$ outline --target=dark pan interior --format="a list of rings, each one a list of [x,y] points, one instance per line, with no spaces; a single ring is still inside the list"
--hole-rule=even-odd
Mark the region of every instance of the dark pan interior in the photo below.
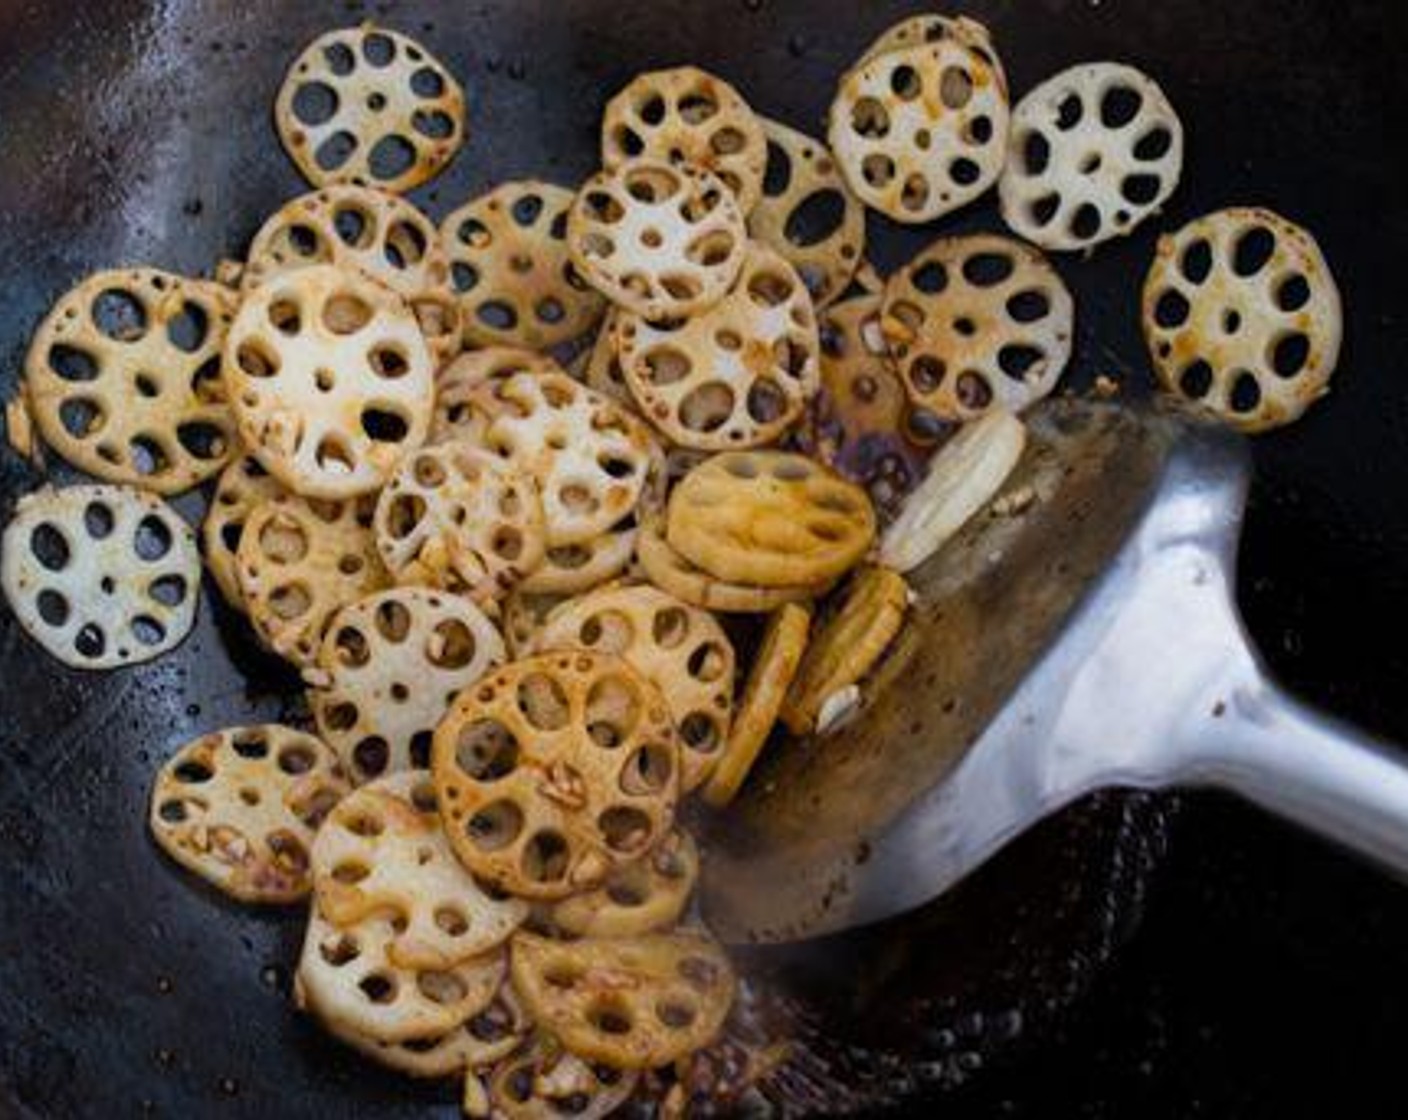
[[[736,0],[668,4],[617,0],[395,4],[116,0],[105,4],[0,5],[0,389],[13,388],[29,332],[50,301],[88,269],[133,262],[197,273],[241,250],[264,216],[303,187],[274,137],[268,110],[284,68],[305,40],[327,27],[374,17],[423,39],[467,84],[470,142],[448,173],[415,196],[435,217],[495,181],[529,174],[572,184],[594,167],[596,120],[606,97],[642,68],[693,60],[737,82],[759,111],[816,130],[842,67],[911,4]],[[287,986],[302,919],[232,908],[166,864],[145,837],[143,818],[150,775],[175,746],[203,730],[260,716],[297,718],[292,675],[260,654],[208,590],[195,633],[176,653],[143,668],[98,676],[70,673],[38,654],[4,609],[0,621],[0,1115],[424,1115],[430,1101],[450,1113],[453,1092],[414,1087],[343,1052],[290,1009]],[[1349,308],[1346,351],[1333,396],[1300,425],[1257,444],[1259,475],[1244,554],[1244,599],[1253,627],[1276,667],[1309,698],[1408,740],[1408,655],[1398,636],[1408,595],[1408,458],[1401,267],[1408,254],[1404,164],[1405,36],[1389,2],[1008,1],[965,6],[991,25],[1018,93],[1069,62],[1115,57],[1148,68],[1163,84],[1188,128],[1188,165],[1167,224],[1225,204],[1264,203],[1308,224],[1322,239]],[[1040,831],[922,918],[807,953],[789,965],[816,1048],[778,1080],[778,1099],[796,1108],[909,1106],[977,1077],[1016,1079],[1137,923],[1167,835],[1168,800],[1103,796]],[[1149,378],[1137,327],[1137,289],[1155,237],[1150,229],[1085,261],[1061,259],[1081,317],[1072,385],[1106,372],[1143,386]],[[998,227],[992,200],[917,234],[872,222],[874,256],[888,270],[939,231]],[[0,453],[4,510],[39,477],[7,450]],[[194,519],[204,502],[188,497],[179,507]]]

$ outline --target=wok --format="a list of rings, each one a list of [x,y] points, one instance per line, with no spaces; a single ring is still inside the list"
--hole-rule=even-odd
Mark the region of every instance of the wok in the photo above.
[[[1389,1038],[1408,1027],[1408,979],[1387,960],[1408,931],[1405,897],[1332,854],[1214,800],[1169,798],[1120,793],[1087,800],[1029,837],[924,913],[786,957],[746,962],[784,997],[804,1046],[766,1088],[779,1109],[928,1114],[937,1095],[951,1115],[1170,1114],[1295,1114],[1392,1085]],[[816,130],[838,74],[878,31],[913,8],[895,2],[526,0],[469,4],[159,0],[32,4],[0,0],[0,389],[12,390],[31,328],[55,296],[91,268],[139,262],[195,273],[241,250],[264,216],[304,187],[274,138],[268,110],[287,62],[321,29],[373,17],[426,40],[468,86],[470,142],[447,173],[414,196],[435,216],[502,178],[535,175],[574,184],[594,167],[597,118],[605,98],[642,68],[691,60],[736,81],[759,111]],[[112,675],[72,673],[37,653],[7,610],[0,611],[0,1115],[421,1116],[452,1111],[452,1090],[412,1085],[345,1052],[292,1010],[287,992],[302,916],[236,909],[167,865],[145,835],[144,806],[153,770],[179,743],[221,724],[300,716],[293,675],[261,653],[208,587],[195,633],[170,657]],[[1189,164],[1165,225],[1225,204],[1266,203],[1315,229],[1338,275],[1348,307],[1347,346],[1333,396],[1300,425],[1256,444],[1258,475],[1242,558],[1243,608],[1283,679],[1310,699],[1391,737],[1408,738],[1408,655],[1398,635],[1408,599],[1406,396],[1396,370],[1407,332],[1399,307],[1408,234],[1401,141],[1408,112],[1404,19],[1389,2],[973,2],[965,10],[991,25],[1017,92],[1073,61],[1118,57],[1158,76],[1189,131]],[[1085,261],[1059,261],[1080,309],[1073,386],[1113,372],[1134,389],[1149,379],[1137,323],[1137,287],[1152,250],[1154,227]],[[937,232],[998,226],[991,199],[933,228],[910,232],[872,221],[872,256],[888,271]],[[40,477],[8,450],[0,459],[4,510]],[[1305,1059],[1283,1085],[1275,1039]],[[204,502],[195,495],[179,505],[194,520]],[[1137,935],[1151,897],[1155,919]]]

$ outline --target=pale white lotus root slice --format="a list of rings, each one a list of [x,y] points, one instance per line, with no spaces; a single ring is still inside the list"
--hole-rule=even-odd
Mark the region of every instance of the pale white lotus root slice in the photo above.
[[[469,600],[426,589],[402,587],[380,592],[341,609],[333,619],[322,642],[308,697],[320,734],[338,754],[348,774],[358,785],[390,773],[428,767],[432,732],[458,692],[507,658],[503,640],[495,626]]]
[[[1007,163],[999,185],[1004,220],[1020,236],[1051,251],[1080,251],[1128,234],[1161,208],[1177,186],[1182,170],[1183,132],[1179,118],[1158,84],[1133,67],[1106,62],[1073,66],[1031,90],[1013,110]]]
[[[536,480],[541,496],[549,548],[592,541],[635,511],[646,487],[657,450],[648,426],[620,404],[583,386],[563,373],[536,375],[523,373],[495,385],[492,390],[503,408],[488,426],[484,445],[502,457],[510,470],[524,471]]]
[[[543,561],[547,535],[542,502],[535,481],[518,466],[464,442],[449,442],[413,452],[378,497],[374,522],[377,546],[385,565],[398,583],[442,588],[466,594],[483,604],[500,598]]]
[[[882,324],[910,401],[946,420],[969,420],[996,406],[1017,413],[1051,393],[1069,360],[1073,340],[1074,302],[1060,277],[1038,251],[1012,239],[984,234],[938,240],[887,281]]]
[[[818,309],[841,297],[863,259],[865,243],[865,210],[850,190],[824,143],[778,122],[764,118],[763,127],[767,139],[768,167],[761,198],[747,219],[751,236],[784,256],[797,270]]]
[[[367,1040],[393,1044],[419,1040],[438,1040],[457,1029],[492,1005],[505,978],[506,952],[501,948],[443,969],[400,968],[391,963],[388,952],[398,935],[398,919],[389,912],[375,913],[341,930],[312,906],[295,980],[295,995],[299,1006],[316,1016],[338,1035],[351,1033]]]
[[[680,751],[669,708],[658,688],[621,658],[579,650],[533,656],[498,669],[461,694],[435,733],[431,765],[447,836],[462,862],[477,876],[521,898],[555,900],[601,883],[613,867],[640,858],[666,837],[672,824],[681,768]]]
[[[956,39],[946,38],[937,42],[890,52],[862,62],[844,77],[830,111],[828,142],[853,193],[869,206],[902,223],[928,222],[968,204],[997,182],[1006,156],[1009,113],[1005,83],[995,65]]]
[[[972,50],[993,68],[1005,92],[1007,88],[1006,76],[1001,63],[993,47],[991,32],[983,23],[965,16],[948,17],[932,13],[925,13],[913,16],[894,24],[873,41],[862,57],[862,61],[870,61],[882,55],[920,45],[931,44],[947,39],[951,39]]]
[[[446,969],[502,945],[529,914],[527,904],[515,899],[495,899],[481,889],[455,856],[442,829],[430,776],[427,770],[397,772],[354,791],[332,810],[319,830],[310,854],[316,905],[321,916],[340,929],[352,926],[374,914],[389,913],[397,917],[397,930],[387,947],[387,959],[394,967],[410,969]]]
[[[650,585],[603,588],[564,604],[551,614],[534,641],[533,652],[582,649],[619,656],[659,688],[674,718],[682,750],[681,792],[687,793],[706,781],[729,734],[737,658],[730,640],[713,615]]]
[[[725,80],[693,66],[684,66],[640,74],[607,104],[602,123],[602,165],[610,170],[638,157],[694,166],[712,172],[734,193],[745,216],[758,203],[767,162],[766,141],[761,123],[738,91]]]
[[[399,294],[410,304],[433,355],[443,362],[461,350],[460,311],[449,286],[450,266],[434,223],[409,201],[377,189],[350,184],[336,184],[291,200],[265,222],[251,243],[241,283],[247,293],[275,275],[316,264],[330,264],[362,272]]]
[[[333,751],[313,736],[288,727],[273,724],[231,728],[206,735],[182,747],[159,771],[152,792],[149,820],[154,839],[169,856],[228,895],[248,903],[284,903],[300,901],[311,892],[310,849],[321,822],[349,789]]]
[[[621,575],[629,566],[634,554],[638,532],[638,520],[629,517],[587,542],[548,547],[541,562],[519,585],[522,591],[532,594],[574,595],[588,591]]]
[[[371,527],[372,511],[369,498],[329,503],[280,494],[256,507],[246,520],[236,555],[236,572],[247,613],[259,636],[269,648],[298,666],[313,666],[327,625],[340,608],[388,586],[392,582],[379,557]]]
[[[626,939],[590,938],[564,943],[525,933],[517,934],[510,947],[510,973],[516,992],[535,1021],[579,1057],[627,1069],[651,1068],[670,1063],[708,1045],[717,1035],[732,1004],[736,982],[726,954],[713,940],[699,933],[680,931],[669,934],[649,934]]]
[[[347,499],[379,489],[406,453],[424,442],[434,402],[433,360],[410,306],[391,290],[359,275],[326,264],[280,274],[248,294],[227,338],[223,371],[245,445],[267,470],[292,491],[314,498]]]
[[[598,323],[607,306],[604,297],[580,276],[567,249],[568,214],[575,192],[547,182],[527,180],[506,182],[449,214],[442,222],[440,236],[451,265],[451,279],[461,315],[466,346],[512,345],[540,351],[585,335]]]
[[[587,181],[578,193],[569,212],[568,246],[580,274],[617,305],[651,320],[697,314],[722,298],[733,284],[743,264],[747,239],[743,214],[734,195],[722,181],[705,170],[646,159],[632,159]]]
[[[193,626],[200,578],[200,558],[193,533],[177,513],[156,496],[125,486],[85,485],[58,490],[48,487],[20,498],[4,532],[0,558],[0,584],[19,623],[51,655],[74,669],[105,669],[146,662],[181,643]]]
[[[754,242],[734,289],[706,312],[684,321],[652,322],[628,313],[619,318],[616,335],[621,364],[628,386],[646,417],[675,445],[702,450],[743,449],[771,443],[796,422],[819,387],[819,339],[811,300],[796,270],[777,252]]]
[[[495,387],[517,373],[545,374],[562,372],[561,366],[549,356],[517,348],[498,346],[464,352],[437,373],[435,380],[435,406],[428,443],[438,444],[454,440],[465,440],[482,445],[490,421],[502,411],[502,404],[494,394]]]
[[[227,603],[242,612],[244,604],[237,573],[237,552],[247,518],[258,505],[287,491],[253,457],[245,455],[230,463],[220,475],[202,526],[202,549],[206,565]]]
[[[628,1103],[640,1079],[639,1073],[586,1062],[558,1046],[531,1041],[524,1049],[500,1063],[491,1074],[488,1100],[492,1116],[508,1120],[557,1120],[568,1115],[574,1120],[605,1120]]]
[[[400,194],[437,175],[452,159],[465,137],[465,100],[462,88],[446,67],[414,39],[366,22],[360,26],[330,31],[312,41],[292,64],[277,94],[274,117],[283,146],[306,179],[315,187],[350,182],[374,186]]]
[[[1259,432],[1293,422],[1326,393],[1339,356],[1342,336],[1342,308],[1339,290],[1317,242],[1309,232],[1268,209],[1234,208],[1201,217],[1172,235],[1161,238],[1142,293],[1145,338],[1161,383],[1204,413],[1248,432]]]
[[[166,495],[182,492],[220,471],[238,449],[234,422],[220,377],[220,355],[235,307],[235,297],[221,285],[147,268],[95,272],[59,299],[34,333],[25,361],[25,388],[29,410],[45,442],[70,463],[101,479],[137,485]]]
[[[672,927],[678,922],[693,891],[699,872],[699,853],[688,833],[677,829],[646,858],[616,869],[601,886],[566,899],[554,905],[551,915],[553,925],[572,936],[603,937],[632,937]]]

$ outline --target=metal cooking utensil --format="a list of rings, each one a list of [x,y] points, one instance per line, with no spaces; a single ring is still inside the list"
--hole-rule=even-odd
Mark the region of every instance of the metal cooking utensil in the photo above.
[[[1065,401],[1044,406],[1030,417],[1031,446],[1006,491],[1010,515],[983,514],[913,577],[918,601],[899,647],[867,689],[859,717],[837,732],[777,750],[721,823],[705,866],[705,911],[714,930],[730,941],[787,941],[833,932],[911,910],[941,894],[1038,821],[1094,789],[1198,784],[1222,787],[1401,872],[1408,872],[1408,767],[1362,734],[1300,706],[1273,686],[1249,643],[1235,604],[1235,559],[1249,476],[1245,440],[1174,413]]]

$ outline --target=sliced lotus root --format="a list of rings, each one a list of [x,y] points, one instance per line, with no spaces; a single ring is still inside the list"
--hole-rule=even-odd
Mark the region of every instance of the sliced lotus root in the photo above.
[[[223,370],[245,444],[266,469],[293,492],[333,500],[378,490],[407,452],[424,442],[434,402],[433,361],[415,318],[402,298],[379,284],[331,265],[317,265],[278,275],[247,296],[227,339]]]
[[[452,283],[459,302],[465,343],[472,346],[509,345],[541,350],[579,338],[594,327],[605,311],[605,298],[579,275],[566,246],[568,215],[575,194],[563,187],[534,180],[506,182],[448,215],[441,224],[441,240],[451,263]]]
[[[635,401],[626,382],[618,355],[615,334],[619,312],[614,308],[609,311],[587,356],[583,371],[577,378],[593,390],[634,408]]]
[[[46,651],[66,665],[83,669],[106,669],[148,661],[181,643],[194,623],[201,565],[193,532],[173,509],[152,494],[122,486],[86,485],[57,490],[48,487],[20,498],[0,544],[0,584],[19,623]]]
[[[516,373],[546,374],[563,372],[560,365],[549,356],[511,347],[490,347],[462,353],[435,376],[436,400],[429,442],[436,444],[454,440],[465,440],[482,444],[490,421],[504,409],[502,403],[495,395],[495,388]]]
[[[674,718],[682,750],[681,792],[689,792],[706,780],[727,737],[731,718],[736,658],[730,639],[712,615],[650,585],[603,588],[565,604],[551,615],[535,640],[534,651],[582,649],[619,656],[658,687]]]
[[[527,905],[518,899],[495,899],[481,889],[455,856],[442,829],[429,772],[422,770],[396,773],[354,791],[329,814],[312,846],[311,863],[318,912],[336,927],[345,928],[381,912],[395,914],[397,931],[386,948],[387,960],[394,967],[408,969],[446,969],[503,944],[528,915]]]
[[[635,554],[638,526],[634,518],[628,518],[604,534],[584,543],[555,546],[547,549],[542,562],[520,585],[525,592],[536,594],[569,595],[581,594],[617,578],[628,569]]]
[[[1050,394],[1070,358],[1075,304],[1060,277],[1037,250],[1002,236],[980,234],[938,240],[886,283],[883,326],[911,402],[946,420],[970,420],[996,406],[1016,413]]]
[[[470,1071],[485,1070],[513,1054],[522,1045],[530,1026],[518,1005],[510,986],[505,985],[489,1006],[446,1034],[397,1042],[383,1042],[360,1035],[339,1024],[323,1023],[333,1035],[348,1046],[383,1066],[412,1077],[429,1079],[455,1077]]]
[[[435,591],[401,587],[372,595],[340,610],[333,619],[322,642],[309,701],[321,735],[338,754],[348,774],[359,784],[389,773],[428,767],[432,732],[458,692],[507,658],[503,640],[495,627],[474,604],[465,599]]]
[[[807,644],[811,621],[811,610],[802,604],[786,604],[778,609],[769,619],[750,671],[727,744],[704,791],[703,797],[712,806],[723,807],[731,801],[743,784],[778,720],[785,697],[799,669]]]
[[[492,454],[460,441],[417,450],[408,457],[378,498],[375,519],[377,546],[387,567],[398,583],[427,585],[465,593],[483,603],[499,598],[542,562],[546,539],[543,505],[534,481]]]
[[[313,906],[296,975],[295,990],[299,1005],[326,1023],[337,1034],[353,1033],[368,1040],[389,1043],[439,1039],[454,1031],[492,1005],[504,979],[506,951],[499,949],[444,969],[399,968],[391,963],[388,952],[398,936],[398,918],[389,912],[376,913],[344,929],[332,924]]]
[[[383,191],[351,184],[339,184],[295,198],[268,219],[252,241],[241,283],[247,293],[277,274],[315,264],[330,264],[361,271],[396,292],[410,304],[435,359],[445,361],[461,350],[460,312],[449,288],[450,267],[434,223],[409,201]]]
[[[1014,109],[1009,139],[1010,153],[1000,183],[1002,210],[1007,225],[1024,238],[1050,250],[1078,251],[1127,234],[1162,207],[1177,185],[1182,169],[1183,135],[1180,120],[1157,83],[1133,67],[1107,62],[1075,66],[1056,75],[1030,91]]]
[[[302,667],[314,665],[325,628],[339,609],[389,585],[391,581],[376,551],[369,498],[343,502],[325,502],[281,494],[258,506],[246,521],[236,555],[236,571],[246,611],[261,639],[275,652]]]
[[[767,142],[768,162],[762,197],[747,219],[751,235],[783,256],[795,267],[818,309],[841,297],[862,260],[865,241],[864,208],[851,192],[824,143],[773,120],[762,120]]]
[[[602,165],[611,170],[639,157],[689,165],[711,171],[734,193],[745,216],[759,201],[767,160],[767,147],[762,125],[738,91],[725,80],[695,67],[686,66],[641,73],[606,105],[602,125]]]
[[[952,37],[886,53],[864,61],[844,76],[830,111],[829,144],[853,193],[865,203],[899,222],[918,223],[931,221],[973,201],[997,181],[1006,158],[1009,111],[1005,84],[989,50],[982,54]]]
[[[567,898],[553,907],[551,917],[555,926],[571,936],[626,938],[672,927],[677,923],[693,891],[699,869],[699,855],[693,840],[683,831],[675,830],[645,859],[615,869],[601,887]]]
[[[494,1070],[490,1082],[490,1098],[493,1116],[509,1120],[560,1120],[569,1116],[576,1120],[605,1120],[628,1102],[639,1080],[639,1073],[588,1063],[541,1038],[503,1062]]]
[[[166,495],[182,492],[220,471],[236,451],[235,426],[220,377],[220,355],[234,311],[234,296],[221,285],[147,268],[95,272],[59,299],[35,332],[25,360],[26,394],[30,411],[45,442],[69,462],[102,479],[135,484]]]
[[[1236,208],[1210,214],[1161,239],[1143,289],[1144,334],[1162,384],[1206,413],[1249,433],[1291,423],[1328,390],[1342,341],[1342,312],[1339,292],[1324,256],[1310,232],[1265,209]]]
[[[558,942],[520,932],[510,946],[510,974],[516,991],[535,1021],[562,1041],[563,1046],[581,1058],[627,1069],[641,1069],[662,1066],[704,1047],[717,1036],[734,998],[735,979],[726,955],[712,939],[695,933],[677,932],[618,940],[587,938],[572,942]]]
[[[333,751],[310,734],[273,724],[233,728],[206,735],[182,747],[159,771],[152,793],[149,822],[154,839],[169,856],[228,895],[249,903],[285,903],[301,900],[311,891],[310,846],[322,821],[349,789]]]
[[[400,194],[430,179],[447,165],[461,145],[465,134],[465,99],[461,87],[445,66],[413,39],[367,22],[358,27],[333,30],[313,40],[295,60],[277,94],[274,117],[283,146],[306,179],[316,187],[349,182],[367,184]]]
[[[798,419],[818,388],[818,335],[811,299],[796,271],[780,254],[754,243],[735,287],[712,308],[692,318],[653,323],[634,315],[621,315],[616,334],[622,369],[633,396],[652,423],[677,445],[705,450],[752,447],[774,441]]]
[[[503,667],[462,694],[435,733],[432,766],[446,831],[459,857],[472,872],[508,892],[529,898],[556,899],[599,884],[614,866],[641,857],[664,838],[671,825],[679,783],[680,751],[668,707],[656,686],[624,661],[609,655],[576,651],[531,657]]]
[[[570,598],[571,595],[548,592],[531,592],[520,587],[508,595],[502,604],[502,626],[507,647],[513,659],[520,659],[530,654],[537,634],[552,611]]]
[[[744,259],[747,237],[743,214],[734,195],[723,182],[705,170],[644,159],[632,159],[591,179],[580,189],[569,212],[568,243],[572,258],[584,278],[618,305],[651,320],[697,314],[722,298],[737,278]]]
[[[807,648],[799,670],[782,707],[781,718],[788,728],[800,735],[816,729],[818,717],[831,697],[861,680],[879,660],[901,628],[908,603],[909,590],[904,578],[884,567],[871,567],[858,572],[849,583],[834,614],[822,623]]]
[[[992,68],[1005,93],[1007,89],[1007,81],[1002,65],[993,48],[991,33],[985,25],[966,16],[948,17],[931,13],[910,17],[890,27],[875,40],[861,58],[867,62],[893,52],[950,38],[973,51]]]
[[[287,491],[251,456],[244,456],[233,461],[221,474],[202,526],[202,547],[207,566],[226,601],[241,612],[244,606],[237,575],[237,554],[246,520],[258,505]]]
[[[868,550],[877,530],[874,511],[865,492],[825,467],[801,455],[774,451],[721,453],[692,471],[675,489],[670,498],[667,525],[668,542],[685,557],[720,579],[771,587],[789,587],[833,581],[847,572]]]
[[[542,375],[518,374],[494,386],[494,394],[504,407],[488,428],[484,443],[518,470],[527,471],[539,484],[549,547],[591,542],[635,510],[646,485],[655,453],[654,441],[647,426],[616,402],[589,389],[562,373]]]
[[[812,584],[789,587],[765,587],[722,580],[695,565],[671,547],[665,537],[663,517],[652,516],[643,520],[637,540],[637,559],[650,581],[691,605],[722,613],[766,613],[785,603],[810,599],[825,592],[829,584]]]

